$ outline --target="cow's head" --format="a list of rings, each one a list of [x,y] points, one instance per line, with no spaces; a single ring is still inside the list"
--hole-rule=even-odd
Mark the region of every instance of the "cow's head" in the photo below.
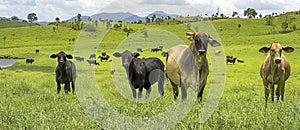
[[[113,54],[113,56],[118,58],[121,57],[122,57],[122,64],[123,66],[126,70],[127,73],[129,69],[129,66],[133,58],[137,58],[140,54],[135,52],[135,53],[130,52],[130,51],[127,50],[122,53],[117,52]]]
[[[59,67],[60,66],[64,66],[66,64],[66,60],[68,60],[65,58],[72,59],[73,57],[71,56],[73,55],[67,54],[66,53],[62,51],[57,54],[53,54],[49,57],[52,58],[57,58],[58,60]]]
[[[196,50],[199,56],[200,55],[205,56],[206,54],[207,49],[208,45],[209,44],[214,47],[216,46],[220,46],[221,44],[217,41],[211,38],[210,35],[206,34],[207,33],[197,32],[187,32],[186,34],[188,39],[194,42],[191,43],[194,44],[195,44]]]
[[[270,47],[263,47],[259,49],[259,52],[266,53],[269,51],[270,51],[270,56],[272,61],[273,61],[277,64],[281,63],[282,50],[288,53],[290,53],[294,51],[294,48],[292,47],[287,47],[289,46],[285,47],[281,46],[280,43],[276,42],[272,43]]]

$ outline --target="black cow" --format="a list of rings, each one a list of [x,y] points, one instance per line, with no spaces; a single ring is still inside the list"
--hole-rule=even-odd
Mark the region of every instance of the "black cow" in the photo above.
[[[56,68],[56,73],[57,91],[58,95],[61,89],[61,84],[65,84],[64,89],[65,93],[71,92],[70,91],[70,82],[72,82],[72,85],[73,95],[75,91],[76,70],[75,64],[71,61],[67,60],[67,58],[70,59],[74,58],[71,56],[73,55],[67,54],[66,53],[62,51],[57,54],[53,54],[49,57],[52,58],[57,58],[58,62],[58,64]]]
[[[228,64],[228,62],[231,63],[235,64],[233,63],[235,63],[237,58],[236,57],[232,58],[234,57],[227,57],[226,60],[226,64]]]
[[[34,61],[34,59],[29,58],[27,59],[26,60],[26,64],[30,64],[28,63],[32,64]]]
[[[100,59],[102,63],[102,59],[103,60],[107,61],[108,60],[110,56],[105,53],[107,52],[102,52],[102,55],[97,58],[101,58]]]
[[[152,48],[151,51],[152,52],[162,51],[162,48],[158,47],[156,48]]]
[[[90,54],[90,55],[89,59],[93,59],[92,58],[96,59],[96,54]]]
[[[143,49],[141,48],[137,48],[138,53],[139,52],[143,52]]]
[[[138,99],[142,97],[142,91],[144,87],[147,90],[146,97],[148,97],[151,91],[151,85],[155,83],[156,82],[158,82],[158,90],[162,97],[164,94],[164,77],[165,79],[164,72],[164,66],[163,62],[159,59],[154,57],[148,58],[142,58],[144,59],[137,58],[139,55],[139,53],[133,53],[127,50],[122,53],[117,52],[113,54],[116,58],[122,57],[122,64],[126,71],[129,82],[132,90],[133,96],[135,99],[136,97],[136,89],[139,89],[138,95]]]
[[[76,61],[84,61],[84,57],[75,56]]]
[[[39,54],[39,50],[37,48],[35,52],[37,53],[35,54]]]

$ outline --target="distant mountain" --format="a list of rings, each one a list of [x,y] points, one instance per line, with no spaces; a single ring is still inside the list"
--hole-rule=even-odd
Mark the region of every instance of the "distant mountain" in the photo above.
[[[0,20],[10,20],[10,18],[2,17],[0,17]]]
[[[94,20],[98,20],[98,22],[100,17],[101,19],[102,20],[111,20],[115,22],[117,22],[117,21],[125,19],[134,15],[135,14],[130,13],[126,12],[128,13],[119,12],[121,13],[99,13],[91,16],[91,18]]]
[[[162,17],[167,18],[169,15],[171,18],[175,18],[179,16],[180,15],[172,14],[168,14],[162,11],[156,11],[152,13],[147,16],[149,18],[151,18],[154,14],[156,18],[161,18]]]
[[[81,16],[82,21],[86,22],[87,20],[88,22],[88,18],[91,16]],[[64,21],[74,22],[75,20],[76,18],[77,20],[77,16],[75,16],[67,20]]]
[[[51,22],[44,21],[40,21],[42,22],[35,22],[41,25],[46,25],[50,23]]]
[[[141,17],[136,15],[132,15],[132,16],[122,19],[122,22],[127,22],[131,23],[132,22],[136,22],[140,20],[143,22],[146,22],[146,17]]]

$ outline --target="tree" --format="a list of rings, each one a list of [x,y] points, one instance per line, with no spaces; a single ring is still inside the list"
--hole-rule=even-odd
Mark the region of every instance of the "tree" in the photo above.
[[[20,19],[16,16],[12,16],[11,19],[13,21],[18,21]]]
[[[89,24],[92,23],[92,18],[90,17],[88,17],[88,20]]]
[[[78,30],[82,29],[82,27],[80,27],[80,24],[82,20],[81,18],[81,14],[77,14],[77,18],[76,25]]]
[[[268,25],[272,25],[272,23],[274,19],[274,17],[270,14],[265,16],[266,24]]]
[[[249,8],[245,10],[244,11],[244,16],[247,16],[249,18],[255,18],[256,14],[257,16],[257,11],[256,13],[255,9]]]
[[[232,15],[233,18],[238,15],[238,13],[234,11]]]
[[[29,13],[27,16],[28,21],[31,23],[30,25],[30,27],[32,23],[37,20],[38,20],[38,18],[35,13]]]
[[[5,36],[3,37],[4,43],[4,47],[5,49],[5,44],[7,37]]]

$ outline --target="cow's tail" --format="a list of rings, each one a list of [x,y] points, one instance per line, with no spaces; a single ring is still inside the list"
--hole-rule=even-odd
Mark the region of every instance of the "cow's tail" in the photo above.
[[[164,86],[165,76],[165,72],[163,71],[164,69],[160,70],[159,73],[158,86],[158,90],[162,97],[164,94]]]

